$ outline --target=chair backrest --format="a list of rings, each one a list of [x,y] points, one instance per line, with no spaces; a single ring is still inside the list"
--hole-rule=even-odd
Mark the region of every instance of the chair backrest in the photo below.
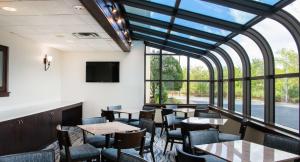
[[[300,141],[298,140],[287,137],[280,136],[271,134],[265,134],[264,139],[264,144],[265,146],[281,150],[285,151],[299,155],[300,155]]]
[[[176,116],[173,114],[169,114],[163,117],[165,117],[165,122],[166,126],[165,124],[166,127],[174,128],[175,120],[176,120]]]
[[[198,113],[198,116],[195,117],[209,118],[221,118],[221,117],[220,113]]]
[[[216,143],[219,142],[218,131],[216,130],[200,130],[198,131],[190,131],[189,134],[189,140],[191,149],[194,145],[208,144],[212,143]]]
[[[107,106],[107,110],[113,111],[114,110],[118,110],[122,109],[122,106],[120,105],[114,105],[112,106]]]
[[[144,105],[143,108],[143,110],[155,110],[157,108],[153,106]]]
[[[153,145],[155,134],[155,127],[156,129],[155,124],[155,122],[153,120],[145,119],[140,119],[139,126],[139,128],[147,130],[145,131],[151,134],[151,143],[149,144]]]
[[[207,161],[203,158],[195,155],[190,154],[185,152],[180,149],[176,148],[177,154],[175,158],[176,158],[176,162],[204,162]]]
[[[155,116],[155,110],[150,110],[146,111],[140,111],[139,115],[139,119],[147,119],[154,120]]]
[[[129,154],[121,152],[119,162],[147,162],[147,161],[140,157],[138,157],[134,155]]]
[[[82,123],[83,125],[90,124],[107,123],[106,122],[106,117],[93,117],[89,118],[82,118]]]
[[[146,129],[143,129],[143,130],[131,132],[123,133],[115,133],[114,146],[118,151],[118,160],[120,156],[120,154],[122,149],[138,148],[140,149],[139,153],[141,157],[143,154],[145,138]]]
[[[55,162],[55,157],[54,150],[42,150],[40,151],[32,152],[16,154],[1,156],[0,157],[0,162],[35,162]]]
[[[115,120],[114,113],[114,111],[108,110],[102,110],[101,115],[103,117],[104,117],[111,122]]]
[[[199,117],[199,114],[202,113],[208,113],[209,112],[209,108],[205,109],[195,109],[194,116],[195,117]]]
[[[72,145],[69,135],[68,131],[62,130],[61,125],[57,125],[56,129],[57,131],[57,136],[60,150],[61,150],[65,149],[64,150],[66,154],[66,159],[71,159],[71,157],[69,147],[73,146]]]
[[[177,109],[179,107],[176,105],[166,105],[166,107],[165,105],[166,109]]]

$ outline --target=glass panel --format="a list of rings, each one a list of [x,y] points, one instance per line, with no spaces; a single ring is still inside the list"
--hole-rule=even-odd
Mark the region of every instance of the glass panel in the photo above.
[[[4,60],[3,53],[4,52],[0,51],[0,87],[3,87],[3,68]]]
[[[264,80],[252,80],[251,83],[251,116],[260,120],[263,120],[264,118]]]
[[[187,78],[187,57],[185,56],[177,55],[171,56],[173,55],[167,56],[169,55],[163,55],[162,58],[162,80],[186,80]]]
[[[176,43],[181,45],[185,46],[196,49],[197,51],[197,49],[200,50],[205,50],[205,49],[195,46],[188,44],[184,43],[171,40],[168,40],[168,42]]]
[[[241,81],[235,81],[235,112],[242,113],[243,111],[243,95],[242,91],[243,93],[243,87],[242,89],[243,82]]]
[[[164,38],[156,36],[149,34],[144,33],[135,31],[133,31],[133,34],[138,34],[150,37],[155,38],[160,40],[164,40]]]
[[[162,14],[155,12],[150,11],[138,8],[125,5],[124,4],[126,12],[129,13],[138,15],[146,17],[151,18],[158,20],[164,21],[166,22],[170,22],[171,17],[167,15]]]
[[[248,55],[251,65],[251,76],[263,76],[264,74],[264,59],[261,51],[257,44],[251,39],[248,37],[243,35],[239,35],[233,38],[244,48]]]
[[[202,56],[205,58],[210,62],[213,67],[214,74],[214,78],[212,79],[217,80],[218,78],[218,71],[215,64],[209,57],[205,56]]]
[[[242,63],[240,58],[236,51],[230,47],[224,44],[220,46],[222,48],[228,53],[232,60],[234,64],[234,70],[235,68],[234,74],[235,72],[235,78],[242,78],[243,74],[243,72]]]
[[[291,128],[298,130],[299,130],[299,78],[283,78],[279,79],[275,79],[275,93],[276,97],[275,108],[275,123]]]
[[[182,9],[196,13],[201,14],[208,16],[213,17],[220,19],[237,23],[244,24],[256,16],[253,14],[238,10],[215,4],[207,2],[206,2],[203,0],[181,0],[181,2],[179,8]]]
[[[220,35],[222,36],[226,36],[230,34],[232,32],[225,30],[221,29],[206,25],[202,24],[187,20],[179,18],[175,18],[175,22],[174,22],[175,24],[180,25],[198,30],[210,33]]]
[[[160,76],[160,56],[150,55],[146,55],[146,80],[159,80]]]
[[[294,16],[299,22],[300,20],[300,10],[299,5],[300,7],[300,1],[298,0],[295,1],[284,8],[284,10],[288,11],[288,12]]]
[[[228,68],[226,63],[224,59],[219,53],[212,51],[210,51],[213,55],[217,57],[220,62],[222,66],[223,72],[223,79],[228,79]]]
[[[159,86],[159,82],[152,81],[150,82],[146,82],[145,93],[146,101],[145,101],[146,103],[155,104],[159,104],[159,93],[160,91]]]
[[[173,82],[169,81],[171,82],[162,82],[162,96],[161,103],[164,104],[187,104],[186,90],[187,84],[186,82]]]
[[[278,2],[280,1],[278,0],[251,0],[254,1],[267,4],[269,5],[273,5],[277,3]]]
[[[206,43],[211,44],[215,44],[216,42],[201,38],[192,36],[190,35],[185,34],[174,31],[171,31],[171,34],[174,35],[189,39],[191,39],[197,41]]]
[[[156,30],[161,32],[165,32],[166,34],[167,30],[168,29],[164,29],[159,27],[153,26],[146,24],[134,21],[130,21],[130,24],[133,25],[134,25],[142,27],[151,29]]]
[[[175,54],[175,53],[163,50],[162,49],[162,54]]]
[[[159,54],[160,53],[160,49],[155,48],[147,46],[146,47],[146,54]]]
[[[223,83],[223,108],[227,110],[228,110],[228,83],[229,82],[225,81]]]
[[[209,71],[205,63],[198,59],[190,58],[190,80],[209,80]]]
[[[149,1],[160,4],[170,6],[172,7],[176,5],[175,4],[176,0],[146,0]]]
[[[297,47],[295,42],[292,36],[286,28],[279,23],[273,20],[267,18],[253,27],[257,30],[267,39],[272,49],[274,54],[275,66],[275,74],[297,73],[299,72],[299,57]]]
[[[190,91],[189,104],[209,104],[209,82],[190,82]]]
[[[218,104],[218,82],[214,82],[214,105],[217,106]]]

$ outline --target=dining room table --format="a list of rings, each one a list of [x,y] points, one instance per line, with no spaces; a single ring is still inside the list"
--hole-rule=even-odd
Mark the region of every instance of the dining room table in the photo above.
[[[300,158],[300,156],[295,154],[276,149],[264,146],[264,145],[259,144],[251,142],[244,140],[235,140],[237,141],[233,141],[216,143],[197,145],[193,146],[194,149],[202,151],[215,156],[229,162],[271,162],[292,161]]]
[[[110,135],[116,133],[123,133],[127,132],[136,131],[140,130],[140,128],[126,124],[119,122],[109,122],[105,123],[90,124],[84,125],[77,125],[79,128],[91,134],[96,135],[105,135],[106,137],[106,147],[110,146],[109,145],[109,143]]]
[[[177,112],[184,113],[184,117],[187,118],[189,113],[194,113],[195,111],[195,109],[193,108],[177,108],[172,110],[175,112]]]
[[[210,118],[194,117],[189,117],[189,118],[182,120],[182,122],[187,124],[202,125],[211,125],[218,126],[225,125],[228,120],[229,119],[219,118]]]
[[[129,122],[132,118],[133,114],[137,114],[141,111],[133,109],[129,109],[121,108],[123,109],[119,109],[111,110],[114,112],[118,114],[119,114],[119,118],[121,113],[122,114],[123,113],[124,114],[128,114],[128,116]]]

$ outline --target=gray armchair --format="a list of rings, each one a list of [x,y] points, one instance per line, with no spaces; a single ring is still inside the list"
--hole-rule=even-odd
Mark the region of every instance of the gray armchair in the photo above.
[[[41,150],[43,151],[30,152],[26,153],[14,154],[10,155],[0,156],[0,162],[55,162],[55,159],[54,150]]]

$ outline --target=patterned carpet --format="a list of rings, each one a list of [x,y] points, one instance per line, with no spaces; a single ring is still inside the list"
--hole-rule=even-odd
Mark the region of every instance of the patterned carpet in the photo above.
[[[163,152],[165,145],[165,136],[164,134],[161,138],[159,135],[160,135],[160,128],[157,128],[156,132],[158,132],[156,134],[154,146],[154,150],[155,158],[156,162],[175,162],[175,155],[176,153],[175,148],[178,147],[183,147],[179,144],[174,144],[173,149],[172,151],[168,151],[170,150],[170,143],[165,156],[164,157]],[[73,145],[79,145],[83,143],[82,133],[80,129],[76,127],[65,127],[62,129],[68,130]],[[56,154],[56,161],[59,162],[59,149],[58,144],[59,143],[55,142],[44,149],[54,149]],[[148,154],[144,154],[144,159],[150,162],[152,162],[151,154],[149,152]]]

